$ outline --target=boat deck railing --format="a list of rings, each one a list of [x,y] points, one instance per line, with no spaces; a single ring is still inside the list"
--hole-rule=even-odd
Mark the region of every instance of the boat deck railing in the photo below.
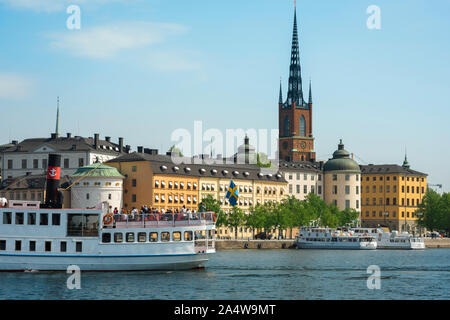
[[[107,228],[138,228],[161,227],[175,227],[190,226],[215,225],[215,214],[212,212],[200,212],[202,213],[188,214],[173,213],[159,214],[138,214],[132,215],[128,214],[119,214],[113,215],[114,219],[113,223],[108,225],[103,226]]]

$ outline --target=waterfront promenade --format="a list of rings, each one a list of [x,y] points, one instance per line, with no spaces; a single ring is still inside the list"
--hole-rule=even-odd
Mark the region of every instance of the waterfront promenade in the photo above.
[[[285,239],[281,240],[216,240],[216,249],[219,250],[242,249],[248,248],[249,249],[288,249],[294,243],[294,239]],[[425,238],[424,240],[426,248],[450,248],[450,238],[441,239],[437,239]]]

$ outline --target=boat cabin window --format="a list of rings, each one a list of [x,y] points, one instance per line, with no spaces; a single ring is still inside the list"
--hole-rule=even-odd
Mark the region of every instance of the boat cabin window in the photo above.
[[[111,241],[111,233],[103,233],[102,236],[102,242],[105,243],[110,243]]]
[[[23,225],[24,223],[24,213],[22,212],[16,212],[15,217],[15,224],[18,225]]]
[[[29,241],[29,251],[32,252],[36,251],[36,241]]]
[[[149,241],[152,242],[157,242],[158,240],[158,233],[156,232],[150,232],[149,237]]]
[[[161,241],[165,242],[170,241],[170,233],[168,232],[161,232]]]
[[[138,235],[138,242],[146,242],[146,233],[144,232],[139,232]]]
[[[10,212],[4,212],[3,215],[3,224],[11,224],[12,222],[12,213]]]
[[[48,225],[48,214],[46,213],[41,213],[40,216],[40,225]]]
[[[30,225],[35,225],[36,223],[36,213],[28,213],[28,219],[27,224]]]
[[[76,252],[82,252],[82,242],[76,242]]]
[[[181,232],[174,232],[172,233],[173,241],[181,241]]]
[[[91,237],[98,236],[98,214],[68,214],[67,227],[67,236],[84,236]]]
[[[66,252],[67,250],[67,242],[65,241],[61,241],[60,244],[60,251],[62,252]]]
[[[114,233],[114,242],[118,243],[122,243],[123,241],[123,234],[121,233]]]
[[[60,216],[61,218],[60,214],[56,213],[53,213],[52,216],[52,225],[57,226],[61,225],[60,224]]]
[[[127,232],[126,235],[126,242],[134,242],[135,240],[135,236],[133,232]]]
[[[192,241],[193,237],[192,236],[192,231],[185,231],[184,234],[184,240],[187,241]]]
[[[5,249],[6,251],[6,240],[0,240],[0,250],[4,251]]]
[[[16,240],[15,243],[15,250],[17,251],[21,251],[21,240]]]
[[[203,231],[195,231],[194,236],[195,240],[201,239],[205,239],[206,238],[206,234],[205,230],[201,230]]]
[[[50,241],[45,241],[45,251],[47,252],[51,252],[51,246],[52,242]]]

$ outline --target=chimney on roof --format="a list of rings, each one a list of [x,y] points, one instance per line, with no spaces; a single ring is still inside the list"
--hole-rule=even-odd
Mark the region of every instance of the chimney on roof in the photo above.
[[[156,155],[158,154],[158,150],[156,149],[145,148],[144,151],[144,153],[152,155]]]
[[[111,138],[112,137],[106,136],[105,135],[105,140],[108,142],[110,142]]]
[[[18,141],[16,140],[12,140],[12,144],[15,145],[19,144],[18,143]]]
[[[119,152],[122,153],[123,151],[123,137],[119,137]]]
[[[97,149],[98,149],[99,145],[99,135],[100,134],[96,133],[94,135],[94,148]]]
[[[67,138],[71,138],[71,133],[67,133]]]
[[[137,149],[138,154],[139,153],[143,153],[143,146],[138,146]]]
[[[51,139],[56,139],[58,136],[58,134],[56,133],[52,133],[51,135]]]
[[[125,148],[125,152],[128,153],[130,152],[131,146],[130,145],[126,145]]]

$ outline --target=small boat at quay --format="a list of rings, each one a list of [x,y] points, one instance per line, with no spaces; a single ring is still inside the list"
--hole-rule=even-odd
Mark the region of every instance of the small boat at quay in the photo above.
[[[298,235],[295,240],[296,246],[300,249],[342,249],[365,250],[372,250],[377,248],[377,244],[375,237],[368,235],[364,236],[354,235],[344,231],[330,228],[308,227],[301,227]]]
[[[421,249],[425,249],[424,239],[420,237],[416,237],[406,232],[400,233],[397,231],[388,232],[380,228],[350,228],[349,230],[352,234],[360,236],[374,236],[377,242],[377,249],[401,249],[410,250]]]
[[[107,206],[97,209],[68,209],[62,208],[61,194],[58,194],[60,156],[50,155],[47,182],[45,204],[38,201],[16,201],[12,200],[6,203],[4,199],[0,205],[0,271],[43,271],[62,270],[66,271],[69,265],[76,265],[83,271],[121,271],[144,270],[171,270],[204,267],[208,259],[208,255],[215,252],[215,214],[211,212],[198,213],[194,219],[187,217],[166,217],[156,214],[141,214],[132,219],[121,219],[109,212]]]

